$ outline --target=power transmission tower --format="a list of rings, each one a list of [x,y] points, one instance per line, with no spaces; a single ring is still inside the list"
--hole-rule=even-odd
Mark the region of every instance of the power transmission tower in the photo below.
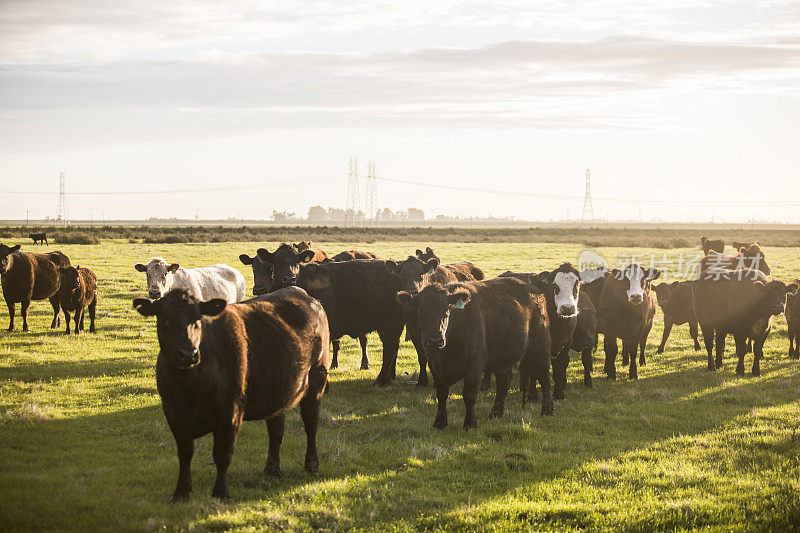
[[[67,225],[69,221],[66,195],[65,172],[61,171],[59,178],[59,195],[57,209],[56,221],[61,223]]]
[[[345,211],[345,226],[352,225],[358,225],[358,212],[360,208],[358,174],[358,163],[357,158],[351,157],[349,163],[349,169],[347,191],[347,199]]]
[[[582,214],[581,221],[584,222],[587,220],[587,211],[590,217],[589,221],[593,223],[595,219],[591,195],[590,178],[590,171],[588,168],[586,171],[586,188],[585,197]]]
[[[376,217],[378,206],[377,188],[375,170],[375,162],[371,160],[368,164],[368,174],[366,183],[365,214],[368,220],[368,224],[372,226],[376,225]]]

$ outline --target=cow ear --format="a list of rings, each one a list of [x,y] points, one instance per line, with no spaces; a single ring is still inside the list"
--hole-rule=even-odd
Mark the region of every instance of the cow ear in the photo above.
[[[273,261],[273,254],[264,248],[259,248],[257,251],[257,255],[261,261],[268,263],[272,263]]]
[[[461,287],[457,287],[450,290],[447,296],[449,305],[454,308],[459,309],[463,309],[464,307],[469,301],[471,297],[470,293],[465,289]]]
[[[431,247],[426,247],[426,253],[430,255],[435,255],[435,254]]]
[[[418,258],[420,258],[424,256],[425,255],[423,251],[419,249],[416,249],[415,253]]]
[[[174,264],[169,265],[167,269],[169,272],[173,272],[173,273],[179,269],[180,267],[181,266],[177,263],[172,263]]]
[[[644,278],[648,281],[651,281],[659,278],[661,274],[661,272],[657,269],[650,267],[646,272],[646,278]]]
[[[133,301],[133,306],[135,310],[145,317],[149,316],[153,316],[157,314],[159,306],[158,300],[152,301],[146,298],[135,298]]]
[[[219,314],[224,310],[227,305],[227,301],[223,299],[218,298],[205,301],[199,303],[200,310],[203,315],[210,316],[215,316]]]
[[[439,259],[435,257],[427,261],[426,266],[428,270],[427,271],[428,274],[433,274],[433,273],[439,265]]]
[[[398,269],[398,266],[396,262],[392,260],[386,260],[384,262],[387,269],[390,273],[396,274]]]
[[[20,250],[21,246],[21,245],[18,244],[11,248],[12,252],[16,252]]]
[[[399,291],[396,296],[398,303],[405,305],[412,305],[416,304],[415,296],[409,292],[403,291]]]
[[[299,254],[299,259],[301,263],[305,263],[309,262],[314,258],[315,254],[316,253],[312,250],[308,249]]]
[[[144,264],[138,263],[134,265],[134,268],[139,272],[145,272],[147,271],[147,267]]]
[[[786,290],[788,294],[793,295],[797,295],[799,288],[800,290],[800,286],[797,282],[793,282],[793,283],[788,284]]]
[[[246,265],[250,265],[254,262],[254,258],[252,258],[245,254],[240,254],[239,258],[242,263]]]
[[[553,283],[554,281],[554,273],[550,271],[544,271],[540,273],[539,272],[538,277],[539,279],[544,281],[547,283]]]

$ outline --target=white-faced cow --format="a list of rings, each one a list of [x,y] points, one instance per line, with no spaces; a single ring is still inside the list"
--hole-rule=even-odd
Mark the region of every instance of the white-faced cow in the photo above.
[[[138,263],[134,266],[136,270],[147,274],[148,294],[150,298],[160,298],[172,289],[184,289],[193,296],[201,300],[220,298],[231,304],[243,300],[245,296],[245,279],[239,271],[226,264],[221,264],[191,269],[183,268],[177,263],[168,264],[163,258],[155,257],[146,264]]]

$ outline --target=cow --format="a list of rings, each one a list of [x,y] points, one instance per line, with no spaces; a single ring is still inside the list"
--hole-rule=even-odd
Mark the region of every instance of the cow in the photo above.
[[[505,272],[499,277],[515,277],[533,286],[545,295],[549,320],[549,330],[551,351],[550,355],[554,380],[553,397],[556,400],[564,399],[567,379],[566,374],[570,356],[569,351],[572,345],[574,332],[578,319],[579,308],[578,301],[581,281],[579,272],[569,263],[565,263],[552,271],[545,271],[538,274]],[[530,389],[535,398],[535,383],[532,383]]]
[[[34,245],[36,245],[38,241],[41,245],[48,244],[47,236],[45,232],[40,232],[42,233],[33,233],[29,234],[29,239],[30,237],[33,241]]]
[[[610,379],[616,379],[616,358],[618,351],[617,338],[621,339],[623,352],[622,365],[629,365],[629,379],[633,380],[638,379],[636,352],[639,347],[639,364],[643,366],[646,362],[644,353],[648,335],[652,328],[656,307],[655,296],[650,288],[651,282],[661,275],[660,271],[652,267],[645,270],[639,264],[631,264],[623,270],[614,269],[606,274],[598,305],[598,330],[604,334],[605,372]]]
[[[671,283],[664,283],[652,285],[657,297],[657,302],[664,314],[664,328],[661,342],[657,350],[658,355],[663,353],[673,325],[689,324],[689,332],[694,342],[694,350],[698,352],[701,348],[698,338],[698,324],[694,312],[692,292],[692,281],[679,282],[678,281]]]
[[[61,283],[60,268],[69,266],[70,262],[67,256],[59,251],[44,253],[38,253],[20,252],[20,245],[9,247],[0,243],[0,275],[3,293],[9,312],[9,324],[8,331],[13,332],[15,328],[15,304],[20,302],[20,310],[23,321],[23,332],[29,332],[27,321],[28,309],[32,300],[38,300],[49,299],[54,311],[51,329],[58,327],[60,323],[60,306],[58,292]]]
[[[426,247],[426,250],[423,252],[421,249],[417,249],[415,252],[416,257],[422,261],[425,262],[433,258],[439,258],[435,254],[431,247]]]
[[[600,266],[595,268],[581,270],[579,275],[582,283],[587,284],[599,279],[603,279],[605,277],[605,273],[608,272],[608,268],[604,266]],[[599,298],[599,292],[598,295]]]
[[[444,284],[459,281],[476,281],[484,279],[483,271],[471,263],[466,261],[442,265],[438,257],[434,256],[424,262],[417,256],[410,256],[402,262],[386,261],[387,269],[399,277],[402,290],[412,293],[416,293],[426,286],[433,283]],[[417,385],[424,386],[428,385],[427,366],[424,343],[420,335],[420,327],[417,311],[411,307],[404,307],[403,311],[406,325],[406,340],[410,340],[414,346],[418,356],[419,370]],[[426,249],[432,253],[432,249]]]
[[[251,257],[246,254],[242,254],[238,257],[242,263],[251,267],[253,272],[254,280],[252,292],[254,296],[258,296],[268,293],[273,284],[273,266],[271,262],[264,262],[259,259],[257,255]]]
[[[789,357],[793,359],[800,359],[800,295],[788,295],[785,309],[785,313],[787,324],[789,343]],[[793,283],[800,285],[800,278]]]
[[[578,299],[578,306],[579,312],[575,328],[572,339],[571,349],[580,352],[584,371],[584,386],[588,388],[593,388],[592,378],[591,374],[593,370],[593,352],[596,348],[597,342],[597,313],[596,308],[590,297],[585,291],[581,290]]]
[[[178,263],[168,264],[162,257],[154,257],[146,264],[138,263],[133,266],[139,272],[146,273],[149,297],[153,299],[161,297],[173,289],[185,289],[199,299],[206,299],[221,298],[232,304],[245,298],[245,280],[243,275],[237,270],[226,264],[220,264],[190,269],[181,267]]]
[[[399,278],[390,272],[385,261],[363,259],[340,262],[326,262],[320,263],[308,262],[310,250],[298,254],[290,247],[282,245],[273,254],[263,248],[256,250],[260,261],[274,265],[273,288],[282,288],[275,280],[280,280],[288,285],[297,285],[322,302],[328,316],[331,339],[339,339],[345,335],[355,338],[362,337],[373,331],[377,331],[382,343],[382,368],[374,384],[383,387],[395,379],[395,367],[400,337],[404,325],[402,309],[395,299],[396,292],[400,289]],[[366,365],[362,351],[362,367]]]
[[[731,245],[737,252],[741,252],[748,248],[752,245],[755,244],[760,244],[757,242],[750,242],[732,241]]]
[[[720,254],[724,253],[724,249],[725,245],[724,240],[711,240],[704,236],[701,239],[701,246],[703,250],[705,255],[708,255],[711,250],[715,251]]]
[[[330,259],[329,255],[325,251],[321,249],[315,248],[311,248],[311,241],[300,241],[302,242],[292,244],[297,253],[299,254],[305,251],[310,250],[314,252],[314,256],[312,257],[311,261],[318,262],[322,262]]]
[[[74,329],[76,334],[84,330],[84,310],[88,308],[90,321],[90,333],[95,333],[95,320],[97,300],[97,278],[93,271],[80,265],[76,267],[61,267],[61,284],[58,294],[61,308],[64,314],[66,325],[66,334],[70,334],[70,313],[74,313]]]
[[[155,316],[159,347],[156,369],[156,382],[166,420],[176,442],[179,462],[179,476],[171,501],[187,500],[191,489],[190,467],[194,449],[194,440],[208,433],[214,433],[213,458],[218,472],[211,496],[225,500],[230,499],[227,476],[235,441],[243,420],[266,420],[269,437],[269,449],[264,473],[270,475],[280,475],[280,447],[284,432],[286,411],[299,404],[307,439],[305,470],[315,473],[319,467],[316,440],[320,402],[326,388],[329,364],[329,335],[324,308],[299,288],[289,288],[231,305],[222,297],[203,301],[184,289],[174,289],[155,301],[144,298],[133,299],[134,308],[144,316]]]
[[[736,270],[747,269],[760,270],[767,276],[771,274],[771,270],[765,259],[765,254],[758,243],[752,243],[745,249],[735,255],[729,255],[718,253],[714,251],[710,252],[704,257],[700,259],[699,266],[699,275],[710,269],[715,269]]]
[[[798,283],[786,284],[780,281],[768,279],[763,272],[752,269],[729,270],[723,269],[711,269],[700,274],[693,284],[694,309],[702,332],[708,357],[708,370],[713,371],[722,368],[726,337],[729,332],[734,336],[738,361],[736,372],[740,377],[744,375],[744,357],[748,351],[747,340],[752,339],[752,349],[754,356],[752,371],[753,376],[760,376],[760,360],[763,355],[763,346],[771,330],[773,317],[783,313],[785,309],[787,294],[797,294]]]
[[[466,406],[464,429],[478,427],[474,409],[482,375],[488,370],[496,375],[496,397],[489,418],[503,417],[504,405],[514,365],[520,364],[523,404],[525,399],[525,385],[532,371],[542,385],[542,415],[553,415],[553,401],[550,393],[549,358],[550,353],[547,310],[544,296],[522,281],[514,278],[495,278],[490,280],[451,283],[446,285],[430,284],[416,294],[400,290],[396,295],[401,304],[415,307],[419,317],[421,332],[437,392],[437,412],[433,427],[441,429],[447,426],[447,402],[451,385],[464,379],[462,395]]]
[[[357,259],[377,259],[377,257],[374,253],[366,251],[350,250],[341,252],[333,256],[332,261],[339,262],[352,260]]]

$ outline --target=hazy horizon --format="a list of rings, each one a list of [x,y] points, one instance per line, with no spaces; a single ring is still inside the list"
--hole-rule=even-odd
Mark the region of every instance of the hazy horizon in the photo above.
[[[585,169],[591,168],[595,217],[617,220],[800,222],[797,151],[800,134],[800,1],[680,1],[670,3],[599,1],[525,3],[521,2],[289,2],[267,6],[255,1],[215,2],[68,2],[60,0],[6,0],[0,6],[0,192],[4,199],[2,219],[55,217],[59,171],[65,171],[71,219],[224,218],[265,219],[275,210],[306,214],[310,205],[344,208],[349,157],[358,156],[362,177],[371,158],[377,165],[378,183],[378,207],[422,209],[428,215],[491,216],[543,221],[581,218]],[[440,190],[407,182],[451,187]]]

